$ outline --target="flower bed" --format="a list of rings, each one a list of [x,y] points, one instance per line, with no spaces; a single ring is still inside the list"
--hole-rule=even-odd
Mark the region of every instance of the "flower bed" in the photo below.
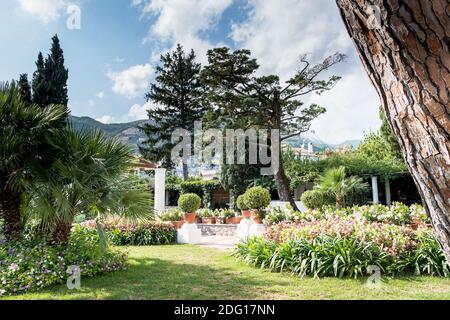
[[[26,239],[12,244],[0,243],[0,296],[16,294],[39,290],[60,283],[64,283],[68,277],[67,270],[69,266],[79,266],[81,270],[81,276],[93,276],[108,272],[117,271],[126,269],[127,254],[120,250],[109,248],[102,250],[99,245],[99,239],[96,231],[78,227],[74,227],[67,247],[48,245],[45,240]]]
[[[367,206],[335,211],[329,210],[311,211],[295,222],[285,221],[269,226],[265,237],[253,238],[239,244],[234,254],[237,258],[254,265],[278,271],[288,270],[301,276],[310,275],[314,276],[357,277],[366,275],[368,266],[378,266],[384,274],[391,275],[406,274],[450,276],[450,269],[427,221],[420,207],[409,208],[398,205],[389,210],[382,206]]]
[[[156,222],[152,221],[136,223],[123,223],[125,222],[111,220],[104,223],[103,225],[109,240],[113,245],[120,246],[130,245],[135,246],[162,245],[173,244],[176,242],[177,232],[173,224],[166,222]],[[81,226],[93,230],[96,228],[96,224],[94,220],[83,222]]]

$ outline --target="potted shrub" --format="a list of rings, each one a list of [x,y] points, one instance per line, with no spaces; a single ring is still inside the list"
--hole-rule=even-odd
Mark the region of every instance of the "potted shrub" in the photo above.
[[[270,205],[271,199],[270,193],[267,189],[260,187],[254,187],[247,190],[245,194],[244,199],[245,206],[252,209],[252,220],[258,224],[262,224],[264,217],[264,209]]]
[[[195,223],[196,221],[196,212],[201,206],[201,199],[198,195],[191,193],[186,193],[188,194],[183,194],[179,197],[178,202],[178,208],[184,212],[184,219],[186,223],[191,224]]]
[[[251,213],[250,209],[247,205],[245,199],[245,194],[243,194],[238,197],[236,201],[236,205],[241,211],[242,215],[244,219],[250,219],[251,215]]]
[[[175,228],[180,229],[183,225],[185,221],[184,222],[183,216],[183,212],[177,208],[173,209],[171,209],[164,212],[160,217],[161,221],[170,222]]]
[[[203,224],[214,224],[216,223],[216,219],[213,211],[208,209],[204,209],[202,212],[201,220]]]
[[[219,224],[227,224],[228,219],[230,219],[234,217],[235,215],[233,211],[229,209],[220,209],[218,215],[216,218],[216,223]]]

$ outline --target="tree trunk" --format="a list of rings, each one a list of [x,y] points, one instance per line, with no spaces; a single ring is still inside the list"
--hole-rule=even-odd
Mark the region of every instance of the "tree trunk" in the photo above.
[[[183,162],[182,166],[183,174],[183,180],[186,181],[189,179],[189,173],[188,164]]]
[[[283,161],[281,154],[281,149],[280,152],[280,156],[279,163],[280,161],[279,169],[275,176],[275,180],[277,185],[278,194],[281,201],[288,201],[294,210],[299,211],[299,210],[295,202],[290,190],[289,181],[285,173]]]
[[[22,227],[21,214],[20,210],[21,202],[21,194],[10,190],[8,187],[0,189],[0,206],[2,211],[2,215],[4,220],[4,230],[7,241],[16,240],[21,237],[23,228]]]
[[[374,0],[368,1],[356,0],[336,0],[348,31],[353,39],[362,61],[380,97],[390,125],[398,139],[410,171],[421,194],[425,206],[431,217],[436,236],[450,264],[450,146],[449,134],[450,128],[449,103],[450,71],[450,8],[448,0]]]
[[[66,244],[69,240],[72,224],[62,220],[58,220],[52,235],[52,239],[54,244]]]

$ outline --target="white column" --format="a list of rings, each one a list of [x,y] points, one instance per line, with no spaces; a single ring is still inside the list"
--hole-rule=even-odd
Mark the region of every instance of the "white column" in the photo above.
[[[385,183],[385,187],[386,201],[386,205],[390,206],[392,204],[391,193],[390,182],[389,178],[386,178]]]
[[[165,181],[166,169],[162,168],[158,168],[156,169],[155,170],[155,176],[154,197],[154,203],[155,209],[156,211],[161,212],[165,211],[166,206],[165,205],[166,192]]]
[[[373,176],[372,179],[372,186],[373,198],[373,202],[374,204],[378,204],[379,202],[378,183],[378,178],[375,176]]]

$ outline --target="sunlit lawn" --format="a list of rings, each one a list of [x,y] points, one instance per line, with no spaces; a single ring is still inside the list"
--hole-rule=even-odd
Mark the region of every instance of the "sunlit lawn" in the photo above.
[[[130,247],[130,265],[129,270],[92,278],[83,278],[81,291],[70,291],[63,285],[51,288],[38,293],[28,294],[14,297],[14,299],[450,299],[450,279],[424,277],[395,279],[385,279],[380,289],[372,289],[366,286],[364,279],[357,280],[351,279],[340,280],[333,278],[317,279],[307,278],[303,280],[289,274],[278,274],[250,267],[238,262],[226,252],[210,249],[191,246],[160,246],[156,247]]]

